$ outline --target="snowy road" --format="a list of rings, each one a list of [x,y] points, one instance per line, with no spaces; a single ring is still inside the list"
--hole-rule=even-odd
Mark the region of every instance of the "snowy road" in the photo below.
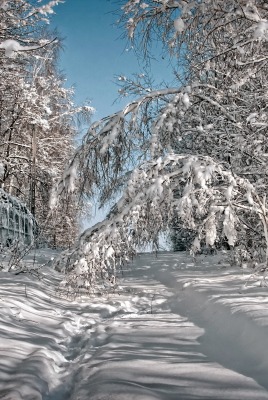
[[[213,264],[205,258],[199,260],[196,266],[184,253],[162,253],[157,259],[147,254],[140,256],[129,270],[125,271],[120,283],[121,288],[108,296],[73,302],[57,298],[57,288],[58,276],[46,267],[43,281],[34,281],[25,276],[12,277],[6,273],[0,274],[0,399],[9,400],[87,400],[185,400],[208,399],[257,400],[268,399],[268,308],[267,289],[256,286],[245,287],[244,283],[248,276],[237,270],[226,270],[216,256],[211,258]]]

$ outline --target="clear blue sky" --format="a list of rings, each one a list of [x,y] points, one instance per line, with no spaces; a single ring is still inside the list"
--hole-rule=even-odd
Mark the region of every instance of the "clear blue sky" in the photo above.
[[[117,17],[111,13],[119,8],[115,1],[109,0],[68,0],[54,8],[55,14],[51,16],[51,26],[57,28],[60,34],[64,39],[64,49],[61,53],[60,66],[67,78],[67,87],[74,85],[76,90],[75,101],[79,104],[87,100],[92,100],[92,106],[96,108],[97,112],[94,118],[99,119],[121,108],[123,102],[112,105],[118,96],[118,88],[115,83],[115,75],[124,75],[129,76],[135,72],[140,72],[141,68],[138,64],[134,51],[126,51],[127,44],[125,40],[119,38],[122,33],[118,26],[114,26]],[[167,73],[167,65],[161,59],[153,63],[152,68],[157,80],[161,81]]]
[[[92,100],[92,104],[97,110],[96,118],[102,117],[119,107],[119,105],[111,107],[116,98],[118,89],[113,82],[115,74],[126,73],[135,71],[138,67],[134,54],[125,51],[125,45],[124,41],[118,39],[120,35],[120,30],[113,25],[116,19],[116,17],[110,13],[118,7],[107,0],[66,0],[65,3],[61,4],[54,8],[55,13],[51,18],[51,25],[57,28],[60,34],[64,39],[64,50],[61,54],[60,66],[66,75],[68,87],[74,85],[76,89],[76,94],[75,99],[78,104],[88,99]]]

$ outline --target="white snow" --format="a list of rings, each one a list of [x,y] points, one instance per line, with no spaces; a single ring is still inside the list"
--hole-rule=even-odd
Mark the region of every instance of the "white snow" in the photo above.
[[[268,25],[268,21],[266,20],[262,20],[257,23],[257,28],[255,30],[254,34],[254,38],[261,40],[261,39],[265,39],[266,35],[267,35]]]
[[[23,46],[17,41],[13,39],[8,39],[0,43],[0,49],[4,49],[5,51],[5,56],[9,58],[13,58],[16,56],[17,52],[23,51],[27,51],[36,49],[40,46]]]
[[[0,164],[0,178],[3,178],[5,170],[4,167],[4,165],[1,161]]]
[[[51,1],[45,5],[44,5],[38,9],[38,12],[41,14],[45,15],[49,14],[53,14],[54,12],[53,7],[57,5],[63,1],[59,0],[54,0],[52,1]]]
[[[175,30],[179,33],[182,33],[183,32],[185,28],[185,24],[182,18],[177,18],[174,22],[174,26]]]
[[[187,93],[184,93],[182,97],[182,101],[186,109],[188,109],[190,105],[190,101],[189,97]]]
[[[8,2],[4,0],[1,0],[0,3],[0,8],[6,11],[7,10],[9,6],[8,7]]]
[[[268,303],[267,288],[260,285],[260,279],[253,276],[250,270],[230,269],[223,254],[212,256],[198,256],[195,261],[184,253],[165,253],[155,256],[151,254],[140,255],[118,278],[118,286],[103,296],[86,297],[82,294],[75,300],[62,295],[60,283],[61,275],[52,270],[49,264],[40,268],[40,280],[29,274],[0,273],[0,398],[6,400],[36,399],[53,400],[178,400],[215,399],[268,400]],[[28,256],[27,262],[30,268],[48,260],[56,255],[40,249],[36,254]]]

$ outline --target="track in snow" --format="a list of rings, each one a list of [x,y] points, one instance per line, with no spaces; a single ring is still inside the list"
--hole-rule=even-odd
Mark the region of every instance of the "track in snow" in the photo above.
[[[0,399],[11,400],[89,400],[193,400],[200,399],[229,400],[268,400],[268,384],[266,378],[268,355],[266,319],[262,313],[261,324],[252,318],[252,307],[246,312],[232,314],[230,306],[242,300],[244,295],[234,296],[238,286],[231,286],[232,274],[203,263],[199,269],[182,253],[171,254],[164,253],[155,259],[153,255],[142,255],[135,262],[136,266],[124,272],[120,291],[103,298],[93,298],[88,302],[71,302],[57,298],[54,289],[58,276],[50,273],[48,268],[44,271],[46,282],[34,282],[26,277],[12,277],[8,274],[2,274],[0,281],[0,337]],[[242,277],[236,277],[236,285],[242,285]],[[220,295],[213,298],[210,288]],[[25,297],[25,286],[28,293]],[[263,311],[268,304],[264,303]]]

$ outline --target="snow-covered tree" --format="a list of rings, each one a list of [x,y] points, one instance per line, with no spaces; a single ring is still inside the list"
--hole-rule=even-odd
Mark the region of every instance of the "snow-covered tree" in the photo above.
[[[266,199],[267,183],[267,72],[268,8],[266,2],[261,0],[243,1],[208,0],[188,1],[161,0],[149,1],[130,0],[122,3],[121,23],[125,25],[129,39],[136,48],[142,49],[145,56],[150,56],[154,48],[153,44],[157,39],[162,41],[164,54],[173,57],[174,73],[178,83],[170,87],[156,89],[143,85],[140,76],[137,83],[123,76],[119,78],[122,85],[119,93],[140,94],[138,98],[132,101],[122,110],[92,125],[70,163],[69,169],[58,185],[58,194],[75,185],[75,171],[79,171],[77,183],[79,192],[89,196],[98,196],[102,205],[120,194],[121,198],[103,222],[88,230],[81,236],[76,248],[68,259],[69,280],[76,286],[83,284],[90,286],[101,278],[114,276],[116,267],[135,252],[136,247],[152,242],[157,243],[159,232],[168,230],[175,219],[195,233],[191,251],[198,251],[203,240],[208,246],[212,246],[224,236],[232,248],[238,244],[248,246],[254,258],[258,249],[259,259],[267,265],[267,204]]]
[[[150,43],[157,38],[162,42],[165,55],[169,52],[171,56],[177,58],[177,66],[175,73],[179,83],[183,86],[197,82],[200,84],[199,96],[191,106],[191,114],[187,113],[183,118],[174,118],[180,121],[179,134],[173,129],[173,144],[176,151],[197,154],[208,154],[223,163],[234,172],[248,178],[262,188],[267,173],[266,166],[267,153],[266,142],[267,115],[265,111],[267,92],[267,4],[262,1],[238,2],[226,1],[203,1],[199,2],[167,1],[149,1],[144,3],[140,2],[128,2],[122,6],[124,11],[121,21],[127,26],[129,38],[140,45],[146,54],[150,53]],[[228,119],[223,117],[220,106],[224,112]],[[168,124],[172,123],[171,117]]]
[[[3,189],[24,201],[36,218],[46,240],[56,246],[71,245],[78,232],[78,208],[71,196],[65,196],[59,207],[50,212],[49,202],[53,184],[63,172],[66,161],[73,153],[76,130],[74,120],[79,115],[89,116],[92,109],[85,107],[74,107],[72,99],[73,91],[65,88],[64,78],[57,72],[57,57],[59,45],[58,41],[51,38],[51,34],[46,27],[47,15],[53,12],[53,7],[62,1],[39,2],[21,1],[0,2],[0,68],[1,72],[0,93],[0,184]],[[62,237],[67,234],[68,240]]]

